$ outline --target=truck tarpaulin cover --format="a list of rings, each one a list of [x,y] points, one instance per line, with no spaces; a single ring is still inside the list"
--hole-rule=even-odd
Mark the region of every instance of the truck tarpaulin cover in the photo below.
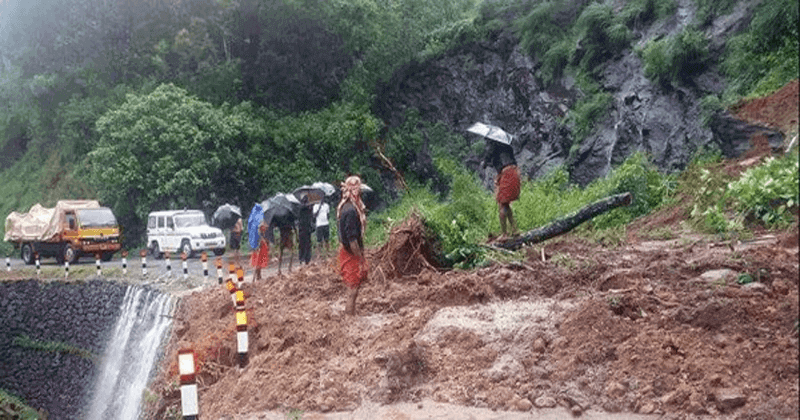
[[[99,202],[95,200],[64,200],[58,201],[55,208],[46,208],[36,203],[28,213],[13,212],[6,217],[4,241],[48,241],[63,230],[66,222],[65,217],[65,211],[89,208],[100,208]]]

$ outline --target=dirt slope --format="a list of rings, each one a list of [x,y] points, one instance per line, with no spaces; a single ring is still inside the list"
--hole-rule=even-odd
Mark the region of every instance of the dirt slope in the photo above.
[[[737,419],[798,418],[798,223],[786,232],[759,232],[747,242],[696,235],[681,228],[686,209],[676,208],[646,217],[629,226],[627,242],[611,248],[569,234],[530,248],[525,262],[467,271],[438,272],[421,256],[422,235],[413,218],[380,250],[371,250],[371,280],[362,287],[357,318],[343,315],[345,290],[331,260],[319,260],[291,273],[244,285],[249,323],[250,359],[245,369],[237,369],[233,306],[227,291],[215,287],[181,298],[166,358],[150,390],[163,398],[150,404],[147,418],[160,419],[181,413],[175,353],[179,347],[193,347],[200,357],[201,414],[204,419],[239,418],[272,410],[322,412],[353,410],[363,405],[430,400],[459,405],[526,412],[541,407],[564,406],[577,415],[591,411],[664,414],[666,418],[712,417]],[[739,106],[739,115],[797,133],[797,81],[769,99]],[[745,272],[759,281],[741,286],[736,281]],[[756,146],[748,158],[759,158],[771,150]],[[730,170],[740,170],[742,162],[729,162]]]

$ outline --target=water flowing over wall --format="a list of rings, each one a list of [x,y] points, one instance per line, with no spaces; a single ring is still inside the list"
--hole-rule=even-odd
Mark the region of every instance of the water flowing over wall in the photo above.
[[[170,327],[174,299],[155,290],[111,281],[95,280],[83,282],[71,282],[36,280],[0,282],[0,388],[23,399],[31,406],[45,411],[50,419],[83,420],[89,418],[90,409],[100,414],[90,418],[117,419],[136,418],[143,392],[151,369],[159,355],[159,343]],[[103,402],[100,393],[111,399]]]
[[[171,324],[172,301],[169,295],[138,287],[129,287],[126,293],[119,318],[109,339],[95,386],[94,396],[90,405],[86,419],[91,420],[115,419],[122,420],[134,420],[138,418],[141,399],[155,361],[158,356],[164,334]]]

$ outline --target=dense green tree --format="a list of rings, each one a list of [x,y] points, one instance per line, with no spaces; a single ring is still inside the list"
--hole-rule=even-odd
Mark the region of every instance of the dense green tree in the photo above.
[[[235,107],[223,106],[218,108],[187,94],[185,90],[167,83],[146,94],[129,94],[121,107],[109,111],[98,120],[96,129],[100,136],[97,146],[89,155],[92,179],[102,201],[112,207],[123,225],[128,228],[127,240],[136,241],[143,232],[142,222],[151,210],[190,207],[211,211],[223,202],[250,203],[258,196],[260,186],[253,181],[256,177],[256,156],[251,155],[250,146],[263,140],[264,132],[253,120],[246,104]]]

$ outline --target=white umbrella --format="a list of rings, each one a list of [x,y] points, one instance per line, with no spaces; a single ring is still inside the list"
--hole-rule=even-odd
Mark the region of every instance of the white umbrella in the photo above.
[[[504,144],[510,144],[513,138],[513,135],[509,134],[499,127],[478,122],[468,128],[467,131]]]
[[[332,184],[325,182],[314,182],[311,186],[312,188],[316,188],[322,190],[325,194],[326,196],[330,196],[334,194],[335,192],[335,188]]]

